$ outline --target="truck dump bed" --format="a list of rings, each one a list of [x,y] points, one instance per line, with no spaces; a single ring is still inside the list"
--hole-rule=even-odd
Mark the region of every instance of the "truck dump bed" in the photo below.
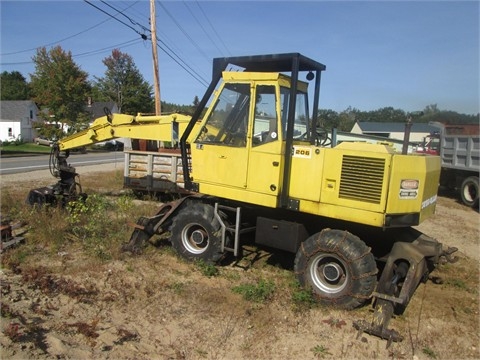
[[[441,165],[442,167],[460,170],[476,171],[480,171],[480,139],[479,135],[452,135],[446,134],[442,137],[441,150]]]

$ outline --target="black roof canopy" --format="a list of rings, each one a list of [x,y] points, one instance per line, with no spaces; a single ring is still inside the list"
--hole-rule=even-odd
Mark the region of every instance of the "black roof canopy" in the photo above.
[[[260,72],[294,72],[294,61],[298,61],[298,71],[323,71],[327,68],[325,65],[318,62],[299,53],[283,53],[281,54],[258,55],[233,57],[215,58],[213,61],[213,77],[227,68],[229,64],[241,67],[245,69],[245,71]]]

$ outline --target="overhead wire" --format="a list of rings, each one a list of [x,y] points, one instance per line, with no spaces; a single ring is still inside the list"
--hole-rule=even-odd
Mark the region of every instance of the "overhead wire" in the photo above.
[[[59,40],[42,45],[38,46],[34,48],[27,49],[5,53],[0,54],[0,56],[5,56],[23,53],[32,51],[42,47],[45,47],[53,45],[70,39],[85,33],[99,26],[104,24],[106,21],[110,21],[113,19],[108,19],[104,21],[103,21],[88,28],[72,35],[66,37]],[[130,5],[123,10],[124,11],[135,5],[135,3]],[[27,63],[29,62],[24,62]]]
[[[106,2],[102,0],[100,0],[101,2],[117,12],[119,14],[125,17],[126,18],[134,25],[141,27],[144,31],[149,32],[150,32],[150,29],[133,20],[132,18],[128,16],[122,11],[117,9],[111,5]]]
[[[101,53],[106,51],[109,50],[117,48],[123,48],[137,44],[143,41],[144,40],[136,38],[119,44],[113,45],[99,49],[77,54],[72,55],[72,57],[76,57],[76,58],[80,57],[84,57]]]
[[[216,29],[211,22],[205,11],[203,9],[198,1],[195,1],[195,2],[205,18],[213,31],[226,50],[228,55],[232,56],[231,55],[231,53],[229,49],[221,37],[218,33]]]
[[[196,71],[189,65],[173,50],[162,40],[160,40],[157,35],[156,40],[165,46],[163,47],[157,43],[157,47],[161,50],[183,69],[190,75],[199,82],[204,85],[208,86],[208,82]],[[121,15],[128,19],[132,24],[140,27],[146,32],[151,33],[151,30],[134,20],[123,12],[117,9],[111,5],[102,0],[100,1],[117,12]],[[83,0],[93,6],[104,13],[112,17],[114,17],[104,10],[92,4],[87,0]],[[116,20],[138,33],[138,31],[128,24],[116,18]],[[146,40],[146,35],[143,34],[142,39]],[[167,49],[163,48],[166,47]]]
[[[142,40],[137,38],[136,38],[134,39],[107,47],[82,53],[78,54],[73,54],[72,57],[75,58],[82,57],[86,57],[91,55],[95,55],[116,48],[123,48],[137,44],[143,41]],[[34,61],[30,60],[32,61],[16,62],[4,62],[0,63],[0,65],[4,66],[9,65],[9,66],[14,65],[23,65],[30,64]]]
[[[223,55],[223,51],[218,47],[216,43],[199,20],[196,16],[195,14],[187,4],[187,2],[183,1],[183,3],[184,5],[192,16],[203,31],[207,37],[209,39],[219,52],[219,53]]]
[[[202,84],[207,83],[208,87],[208,82],[190,66],[174,51],[163,41],[157,37],[156,38],[157,41],[162,43],[171,53],[175,55],[175,57],[171,55],[168,51],[161,46],[157,44],[158,47],[168,56],[173,60],[182,68],[193,77]],[[134,25],[138,26],[144,30],[144,32],[148,32],[151,33],[151,30],[146,27],[138,22],[134,20],[123,12],[111,5],[102,0],[99,0],[104,4],[116,11],[121,15],[127,19]],[[131,28],[128,24],[127,26]],[[87,2],[87,0],[83,0]],[[105,11],[101,11],[105,13]],[[122,22],[124,25],[126,24]]]
[[[157,1],[157,2],[178,28],[192,44],[204,58],[209,64],[211,60],[200,47],[185,30],[181,25],[176,19],[160,1]]]
[[[152,33],[151,30],[134,20],[124,12],[130,8],[138,2],[136,2],[124,10],[120,10],[102,0],[101,2],[117,12],[115,15],[119,14],[126,18],[132,25],[122,21],[98,6],[87,0],[84,0],[84,2],[100,11],[110,17],[112,19],[107,19],[106,21],[113,19],[126,26],[140,35],[142,40],[147,40],[148,38],[145,32]],[[181,56],[175,51],[164,41],[157,36],[157,46],[162,51],[191,76],[201,84],[208,87],[209,83],[207,80],[183,60]],[[80,57],[94,55],[114,48],[130,46],[142,41],[139,39],[134,39],[122,43],[107,47],[78,54],[72,55],[72,57]],[[210,63],[210,60],[197,44],[186,32],[161,3],[159,3],[160,5],[183,33]],[[104,23],[102,22],[80,32],[70,36],[57,42],[53,42],[43,46],[48,46],[74,37],[84,33]],[[26,61],[24,62],[20,62],[0,63],[2,65],[16,65],[31,64],[33,61]],[[142,29],[144,32],[143,34],[131,25],[137,26]],[[23,50],[20,52],[32,51],[38,48]]]
[[[119,22],[128,27],[138,34],[140,35],[140,36],[143,40],[147,40],[147,36],[143,33],[140,32],[132,26],[124,22],[112,15],[107,12],[94,4],[87,0],[82,0],[85,2],[95,8],[114,19]]]

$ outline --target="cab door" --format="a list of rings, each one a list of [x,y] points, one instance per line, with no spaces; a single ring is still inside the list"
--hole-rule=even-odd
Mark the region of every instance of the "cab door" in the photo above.
[[[282,127],[280,122],[277,86],[269,85],[257,84],[255,88],[255,99],[253,124],[251,128],[251,143],[247,176],[247,189],[250,191],[267,195],[272,197],[270,204],[276,206],[278,195],[281,189],[281,176],[283,169],[284,156]]]
[[[247,166],[248,162],[247,139],[247,134],[251,96],[251,88],[249,83],[225,83],[220,90],[220,94],[213,105],[213,109],[207,114],[207,118],[191,148],[192,156],[195,160],[191,175],[193,176],[194,181],[203,184],[218,185],[229,187],[247,188]]]

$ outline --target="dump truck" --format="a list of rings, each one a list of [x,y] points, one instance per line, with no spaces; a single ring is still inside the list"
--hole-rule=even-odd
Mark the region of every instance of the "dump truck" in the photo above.
[[[439,156],[400,153],[387,144],[344,142],[332,147],[327,136],[317,131],[321,76],[327,66],[298,53],[275,54],[219,58],[213,59],[212,80],[193,115],[179,123],[179,115],[166,115],[161,119],[109,114],[98,120],[98,124],[75,137],[64,138],[54,148],[59,149],[54,156],[60,160],[59,173],[76,174],[68,166],[62,153],[71,148],[107,138],[133,135],[155,140],[170,136],[174,122],[182,124],[178,145],[181,157],[174,164],[181,176],[163,180],[171,183],[169,189],[183,188],[175,200],[162,204],[154,216],[141,216],[123,250],[138,254],[152,237],[167,233],[174,250],[185,259],[215,263],[227,256],[241,257],[243,240],[248,239],[263,247],[280,250],[292,254],[296,278],[321,303],[352,310],[370,301],[374,307],[372,319],[355,321],[356,329],[393,341],[401,341],[403,336],[388,326],[393,315],[402,313],[419,285],[440,262],[452,260],[455,249],[447,247],[413,228],[434,214],[441,166]],[[79,195],[72,175],[62,175],[59,188],[69,189],[73,198]],[[138,134],[144,127],[150,129],[143,135]],[[313,105],[309,105],[309,97],[313,97]],[[175,183],[181,178],[181,186]]]
[[[479,205],[479,184],[480,162],[480,126],[477,124],[445,124],[437,122],[429,123],[439,129],[426,137],[421,145],[417,148],[417,152],[434,155],[439,155],[441,159],[441,168],[440,185],[450,189],[456,190],[463,203],[467,206],[478,209]]]

